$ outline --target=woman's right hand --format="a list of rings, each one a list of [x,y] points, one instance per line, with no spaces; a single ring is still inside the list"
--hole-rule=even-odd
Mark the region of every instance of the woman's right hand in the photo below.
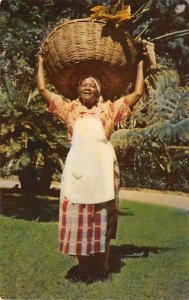
[[[151,42],[147,40],[144,39],[140,42],[142,42],[143,52],[143,54],[146,59],[147,64],[149,68],[154,69],[155,69],[157,65],[156,64],[156,58],[155,47],[154,43]]]

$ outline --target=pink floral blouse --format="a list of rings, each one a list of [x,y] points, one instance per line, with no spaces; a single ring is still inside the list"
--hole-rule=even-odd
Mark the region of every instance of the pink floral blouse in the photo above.
[[[59,95],[52,93],[52,98],[48,110],[56,115],[60,120],[66,124],[68,132],[69,139],[71,140],[73,129],[74,122],[79,118],[85,117],[90,115],[95,117],[100,118],[104,128],[107,139],[109,140],[114,129],[114,125],[122,121],[125,117],[131,113],[128,103],[127,98],[123,97],[113,102],[109,100],[103,103],[99,103],[95,106],[90,109],[81,104],[79,99],[74,100],[70,102],[67,102]]]

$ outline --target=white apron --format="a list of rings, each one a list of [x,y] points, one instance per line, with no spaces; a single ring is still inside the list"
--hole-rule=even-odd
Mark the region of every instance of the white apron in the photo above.
[[[61,194],[63,195],[73,203],[92,204],[104,202],[111,200],[115,198],[114,179],[114,169],[115,153],[112,145],[108,142],[100,119],[88,115],[87,117],[81,118],[76,121],[74,125],[73,132],[72,144],[66,160],[63,176]]]

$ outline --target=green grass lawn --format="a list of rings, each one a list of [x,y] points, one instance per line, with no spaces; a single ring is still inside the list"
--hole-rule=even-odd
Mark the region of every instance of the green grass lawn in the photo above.
[[[64,277],[69,269],[76,264],[75,257],[62,256],[58,251],[57,223],[51,222],[45,223],[34,221],[28,221],[1,216],[1,249],[0,253],[1,267],[1,292],[0,296],[4,299],[122,299],[132,299],[136,300],[147,299],[181,299],[185,300],[189,299],[189,216],[187,212],[176,209],[153,205],[121,201],[120,206],[119,224],[117,237],[112,246],[110,256],[110,262],[113,273],[113,279],[111,283],[95,283],[87,285],[82,283],[75,284],[67,282]]]

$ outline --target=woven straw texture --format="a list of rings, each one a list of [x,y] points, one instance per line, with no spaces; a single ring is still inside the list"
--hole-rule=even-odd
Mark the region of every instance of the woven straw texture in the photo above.
[[[120,95],[130,80],[132,73],[133,65],[136,61],[137,53],[132,39],[130,35],[114,28],[111,24],[101,21],[86,19],[77,19],[75,20],[64,21],[53,30],[47,37],[41,47],[43,52],[46,70],[48,79],[57,89],[61,93],[67,98],[74,99],[77,97],[77,90],[79,78],[84,75],[91,75],[97,77],[101,81],[102,87],[102,94],[105,99],[112,99]]]

